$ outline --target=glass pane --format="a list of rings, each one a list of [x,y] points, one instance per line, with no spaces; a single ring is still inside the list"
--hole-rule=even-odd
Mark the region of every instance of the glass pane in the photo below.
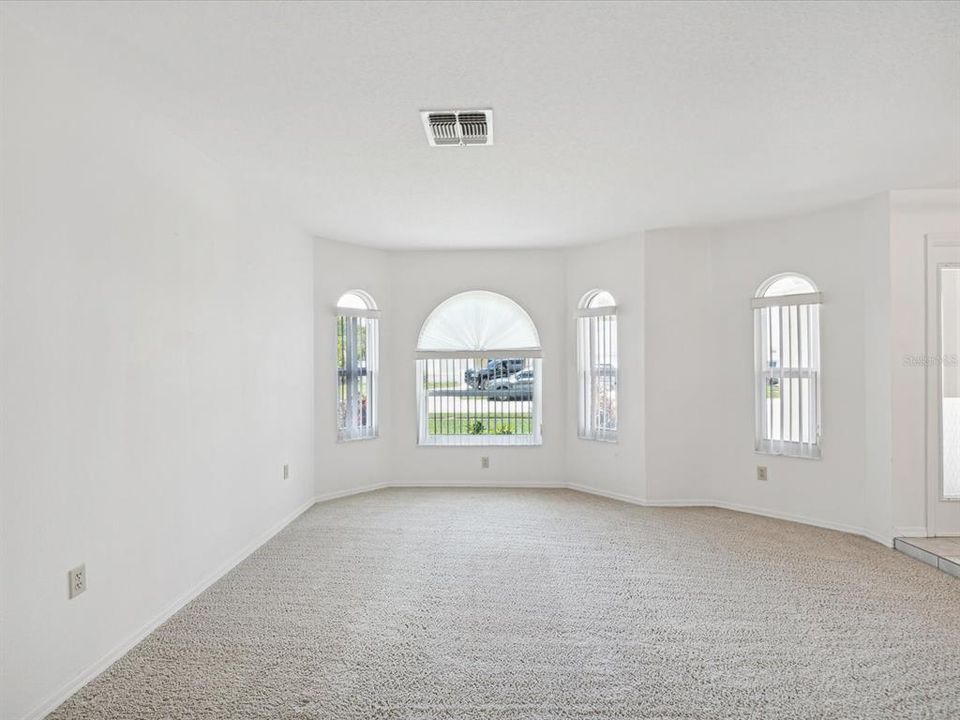
[[[585,321],[589,332],[588,355],[584,380],[587,384],[584,391],[589,403],[588,434],[597,439],[614,439],[617,428],[617,317],[613,315],[603,315],[590,318]]]
[[[341,308],[352,309],[372,309],[373,304],[357,292],[351,291],[342,295],[337,302],[337,306]]]
[[[772,281],[762,294],[765,297],[785,296],[789,295],[804,294],[816,292],[816,288],[806,279],[802,277],[793,275],[786,275],[778,278]]]
[[[761,398],[761,438],[773,441],[811,444],[817,442],[816,393],[816,378],[818,370],[812,336],[816,309],[814,305],[776,306],[758,309],[757,329],[760,334],[759,363]]]
[[[418,350],[437,351],[476,351],[480,356],[484,351],[499,350],[540,349],[540,342],[535,325],[524,309],[510,298],[489,291],[468,291],[449,298],[434,309],[422,327],[418,343]]]
[[[601,290],[594,293],[587,303],[587,308],[614,307],[616,304],[614,297],[609,292]]]
[[[372,396],[375,379],[375,364],[376,320],[347,316],[337,316],[337,369],[338,373],[337,404],[338,429],[341,439],[352,439],[362,437],[372,437],[375,433],[373,400]]]
[[[943,494],[945,498],[960,499],[960,267],[945,267],[940,269],[941,309],[941,355],[939,359],[942,370],[942,442]]]
[[[459,444],[459,438],[465,438],[475,445],[480,438],[475,436],[499,436],[500,444],[510,444],[508,440],[515,440],[514,444],[529,444],[534,435],[534,416],[533,409],[537,380],[538,362],[531,358],[434,358],[418,360],[426,411],[426,437],[433,444]]]

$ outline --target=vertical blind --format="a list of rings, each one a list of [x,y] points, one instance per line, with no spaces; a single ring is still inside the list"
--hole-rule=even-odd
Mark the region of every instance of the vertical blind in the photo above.
[[[617,348],[617,316],[615,307],[605,307],[580,309],[577,319],[578,412],[578,436],[585,439],[614,442],[617,438],[618,419],[617,398],[618,371]]]
[[[757,298],[753,301],[755,325],[756,427],[755,448],[762,452],[808,458],[821,457],[820,358],[820,292]]]
[[[377,401],[379,322],[375,311],[341,309],[337,319],[337,416],[338,438],[343,441],[376,437],[378,430],[377,415],[379,410]]]

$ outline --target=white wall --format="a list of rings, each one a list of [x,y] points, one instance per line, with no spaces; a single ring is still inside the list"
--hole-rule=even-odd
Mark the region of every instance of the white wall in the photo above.
[[[620,444],[613,446],[576,440],[574,357],[568,357],[568,482],[591,489],[657,504],[708,503],[740,508],[863,533],[883,541],[891,538],[891,407],[890,215],[888,195],[882,195],[809,215],[700,228],[648,231],[641,237],[568,250],[566,307],[572,308],[584,291],[597,286],[611,290],[624,307],[619,326],[621,342]],[[789,269],[809,275],[823,289],[824,458],[818,461],[760,455],[753,452],[753,323],[750,299],[763,279]],[[757,464],[767,465],[770,479],[764,484],[755,479]]]
[[[379,387],[380,438],[342,443],[337,441],[336,404],[336,301],[347,290],[360,289],[369,293],[382,311],[381,328],[381,368],[393,362],[392,341],[394,334],[394,310],[389,259],[387,254],[378,250],[324,240],[317,240],[314,247],[315,334],[315,406],[316,492],[319,499],[383,483],[383,469],[389,466],[387,444],[394,434],[389,414],[392,403],[394,382],[381,380]]]
[[[237,190],[209,160],[108,89],[99,87],[33,42],[5,17],[2,26],[0,195],[4,203],[0,228],[0,425],[0,546],[2,621],[0,655],[0,717],[21,719],[70,688],[71,684],[264,537],[313,497],[313,312],[312,245],[308,239],[256,209],[256,201]],[[90,589],[76,600],[67,599],[67,570],[86,562]],[[290,463],[293,477],[282,480],[281,464]]]
[[[713,373],[715,362],[709,311],[712,301],[711,293],[715,280],[712,274],[714,231],[706,229],[672,229],[645,233],[646,251],[644,300],[646,325],[645,349],[646,379],[645,407],[647,435],[645,445],[647,500],[655,503],[688,504],[710,499],[709,477],[715,459],[709,448],[716,407]]]
[[[863,204],[862,254],[864,287],[864,379],[866,391],[864,408],[865,448],[863,501],[864,511],[863,523],[866,534],[881,541],[893,538],[892,493],[893,417],[890,353],[892,341],[892,313],[890,275],[890,198],[887,192],[868,199]]]
[[[960,232],[960,190],[914,190],[891,192],[890,197],[890,278],[892,317],[891,323],[892,413],[893,462],[892,479],[893,524],[897,535],[923,534],[926,528],[925,461],[926,454],[925,429],[926,373],[921,365],[904,361],[909,356],[921,356],[927,353],[925,334],[926,292],[925,261],[925,238],[927,234]]]
[[[564,306],[564,260],[561,251],[490,251],[482,252],[418,252],[389,254],[393,301],[390,316],[383,321],[390,324],[391,337],[381,348],[382,382],[393,387],[393,400],[385,415],[385,436],[388,461],[383,470],[384,482],[399,484],[468,484],[505,483],[558,485],[564,483],[565,399],[564,385],[568,352],[565,329],[572,317]],[[531,315],[540,335],[543,350],[542,373],[543,446],[536,447],[486,447],[480,448],[418,447],[414,354],[421,325],[434,307],[453,294],[472,289],[482,289],[502,293],[519,303]],[[490,469],[481,469],[480,456],[490,456]]]
[[[689,442],[696,442],[702,428],[699,407],[705,398],[707,378],[704,371],[706,305],[710,286],[710,230],[677,229],[649,231],[639,236],[568,250],[566,310],[571,317],[583,293],[598,287],[611,291],[618,303],[619,376],[618,385],[619,428],[617,444],[584,441],[576,437],[577,388],[574,323],[568,322],[568,416],[567,479],[575,486],[643,502],[670,504],[689,504],[704,500],[709,463],[709,453],[689,451]]]
[[[908,400],[898,402],[895,391],[904,329],[923,332],[922,286],[910,304],[896,298],[899,264],[895,233],[907,234],[889,193],[806,215],[701,228],[669,229],[578,248],[538,252],[385,253],[322,242],[317,249],[318,317],[328,315],[333,298],[349,286],[367,287],[383,302],[382,381],[390,396],[385,399],[380,442],[329,449],[329,463],[317,469],[319,494],[378,484],[518,483],[566,484],[643,502],[662,504],[716,504],[811,522],[890,541],[898,498],[892,477],[898,459],[916,478],[922,465],[922,432],[898,426],[923,404],[922,386],[899,390]],[[454,292],[486,287],[517,299],[535,318],[544,346],[544,448],[417,448],[413,353],[420,324],[434,306]],[[822,315],[824,456],[818,461],[755,454],[753,450],[753,324],[750,300],[762,280],[789,269],[811,276],[826,295]],[[593,288],[606,288],[617,298],[620,312],[620,431],[618,444],[587,442],[576,438],[575,307],[584,293]],[[319,388],[333,362],[318,352],[318,401],[318,448],[332,443],[332,391]],[[953,217],[925,215],[918,222],[926,230],[944,229]],[[898,490],[922,511],[922,483]],[[922,283],[922,253],[906,262],[909,277]],[[360,267],[364,280],[341,277],[338,267]],[[767,483],[756,481],[757,464],[770,468]],[[480,470],[479,455],[492,456],[491,470]],[[907,246],[923,247],[915,226]]]
[[[741,404],[724,422],[709,494],[720,502],[862,532],[887,542],[894,535],[925,533],[925,370],[905,357],[925,355],[925,283],[924,246],[926,234],[960,232],[960,190],[912,190],[886,193],[844,206],[804,216],[720,227],[713,258],[714,289],[712,326],[720,333],[716,366],[733,386],[718,378],[719,408],[733,401]],[[824,429],[824,460],[817,462],[774,457],[768,464],[771,478],[765,486],[755,482],[753,467],[761,459],[743,449],[752,424],[745,405],[750,328],[741,319],[736,326],[724,326],[740,296],[752,291],[763,277],[792,267],[811,276],[826,293],[823,315]],[[726,373],[739,365],[735,381]],[[850,378],[837,388],[837,378]],[[732,339],[725,352],[723,338]]]
[[[568,250],[565,257],[564,342],[566,373],[566,412],[564,430],[566,445],[565,480],[573,485],[628,498],[646,498],[645,459],[645,428],[644,287],[644,237],[638,236]],[[574,314],[584,294],[593,289],[604,289],[612,293],[618,305],[618,440],[616,444],[589,441],[577,438],[578,386],[576,359],[576,329]]]
[[[315,243],[316,383],[316,491],[319,498],[385,484],[411,485],[490,484],[558,485],[564,483],[564,438],[565,316],[563,310],[564,270],[563,253],[544,251],[432,252],[388,252],[320,240]],[[419,447],[417,443],[417,411],[415,381],[415,349],[421,325],[432,310],[449,296],[469,289],[484,289],[502,293],[521,303],[535,321],[543,343],[543,445],[539,447]],[[338,444],[335,423],[335,341],[333,322],[335,301],[346,289],[360,288],[372,294],[382,311],[380,327],[380,438]],[[481,469],[480,456],[490,456],[490,469]]]
[[[711,495],[724,504],[807,520],[857,532],[864,528],[864,488],[867,457],[865,415],[867,405],[865,325],[867,319],[864,252],[864,203],[855,203],[808,215],[720,227],[712,251],[713,284],[709,306],[713,350],[709,355],[713,378],[713,413],[707,416],[714,440],[711,458]],[[771,275],[792,270],[810,277],[824,294],[821,319],[823,457],[820,461],[754,454],[754,328],[750,301],[759,285]],[[755,478],[758,463],[769,467],[769,481],[760,482]]]

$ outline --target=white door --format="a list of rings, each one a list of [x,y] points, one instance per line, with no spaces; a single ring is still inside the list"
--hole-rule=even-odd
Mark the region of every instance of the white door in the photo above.
[[[960,536],[960,234],[930,236],[927,239],[927,466],[928,536]]]

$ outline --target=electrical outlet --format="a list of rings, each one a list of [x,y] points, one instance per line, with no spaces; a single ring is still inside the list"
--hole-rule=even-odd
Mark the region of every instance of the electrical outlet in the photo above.
[[[87,578],[84,563],[69,571],[68,575],[69,579],[69,598],[72,599],[85,591],[87,583]]]
[[[758,465],[756,470],[757,480],[760,481],[768,481],[768,473],[767,466],[762,466]]]
[[[481,459],[481,468],[484,469],[489,469],[490,465],[489,457],[487,456],[482,456]]]
[[[290,468],[289,464],[284,464],[283,467],[283,479],[289,479],[290,475]]]

